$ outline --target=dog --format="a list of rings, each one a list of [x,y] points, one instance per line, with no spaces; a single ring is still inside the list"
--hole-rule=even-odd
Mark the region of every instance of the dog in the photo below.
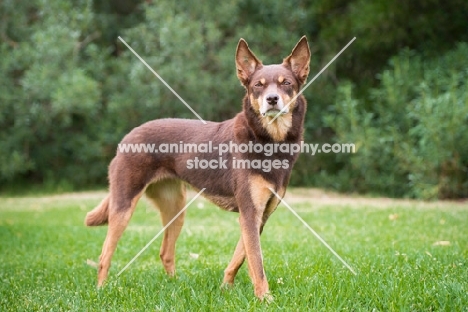
[[[271,297],[264,269],[260,240],[264,225],[280,201],[271,190],[283,197],[290,178],[293,165],[298,157],[298,153],[275,153],[267,155],[249,150],[245,153],[234,149],[220,156],[218,151],[177,153],[117,152],[109,166],[109,193],[96,208],[88,213],[85,220],[87,227],[108,224],[108,230],[99,260],[98,271],[98,286],[102,286],[108,275],[112,257],[118,242],[132,215],[139,199],[144,194],[159,209],[163,226],[167,225],[184,207],[186,200],[186,184],[196,190],[205,189],[202,195],[222,209],[239,213],[241,235],[231,260],[224,272],[223,285],[232,285],[239,269],[246,258],[255,294],[260,300]],[[305,35],[300,40],[281,64],[265,65],[255,56],[244,39],[240,39],[235,56],[237,75],[246,92],[242,103],[242,111],[232,119],[221,122],[210,122],[203,124],[198,120],[174,119],[161,119],[150,121],[134,129],[123,138],[120,144],[178,144],[183,142],[198,143],[210,142],[214,147],[223,144],[259,144],[265,146],[269,144],[299,144],[303,137],[303,126],[307,103],[300,91],[308,76],[311,52]],[[184,223],[185,210],[165,230],[159,256],[168,275],[175,275],[175,244]],[[208,161],[217,160],[230,165],[225,168],[194,168],[193,161],[197,156]],[[271,170],[256,166],[247,166],[249,162],[277,164]],[[244,166],[235,167],[238,161],[243,161]]]

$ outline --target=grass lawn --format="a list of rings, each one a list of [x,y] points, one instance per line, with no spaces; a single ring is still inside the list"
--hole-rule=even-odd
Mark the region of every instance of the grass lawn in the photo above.
[[[36,198],[0,198],[0,311],[255,311],[260,310],[309,311],[468,311],[468,203],[434,203],[381,199],[349,198],[312,190],[291,190],[285,200],[359,273],[355,277],[281,204],[266,225],[262,239],[265,267],[274,301],[268,304],[255,300],[246,265],[241,268],[234,288],[224,291],[220,289],[224,269],[230,259],[239,236],[237,214],[224,212],[202,199],[198,199],[188,208],[185,226],[177,244],[177,278],[167,278],[159,260],[160,237],[119,277],[115,276],[125,265],[161,228],[158,214],[145,200],[141,200],[133,218],[115,253],[107,285],[101,290],[96,290],[96,269],[86,263],[89,259],[97,262],[107,227],[87,228],[83,225],[85,214],[101,200],[105,193],[82,193]]]

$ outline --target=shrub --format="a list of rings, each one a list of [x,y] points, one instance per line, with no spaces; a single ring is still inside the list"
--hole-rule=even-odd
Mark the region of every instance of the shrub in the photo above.
[[[457,48],[438,58],[425,60],[422,56],[406,50],[391,60],[389,69],[384,71],[380,76],[381,83],[379,87],[371,90],[362,98],[353,97],[353,86],[349,83],[342,85],[339,89],[339,95],[335,105],[335,111],[326,117],[326,121],[336,132],[338,142],[354,142],[357,147],[357,153],[343,160],[344,164],[339,173],[342,178],[340,187],[352,190],[383,193],[392,196],[403,196],[427,199],[468,197],[468,116],[468,44],[460,44]]]

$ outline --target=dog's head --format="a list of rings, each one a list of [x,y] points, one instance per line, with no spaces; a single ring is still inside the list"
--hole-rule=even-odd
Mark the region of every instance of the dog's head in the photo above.
[[[260,116],[268,119],[272,119],[279,113],[286,115],[290,113],[296,104],[296,100],[293,100],[306,80],[309,73],[310,51],[306,37],[304,35],[296,45],[289,56],[284,59],[282,64],[276,65],[263,65],[261,61],[257,58],[249,48],[247,43],[243,38],[239,41],[236,53],[236,61],[237,75],[242,84],[246,89],[252,107]]]

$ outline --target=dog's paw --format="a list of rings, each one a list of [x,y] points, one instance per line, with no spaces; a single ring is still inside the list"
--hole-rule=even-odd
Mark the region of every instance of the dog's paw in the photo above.
[[[100,265],[96,262],[90,259],[87,259],[86,263],[87,265],[97,269],[99,266]]]
[[[222,291],[226,291],[232,289],[234,285],[233,283],[223,282],[220,287],[220,288]]]
[[[273,302],[274,300],[274,298],[272,294],[268,292],[266,293],[261,297],[259,297],[260,300],[265,303],[269,304]]]

